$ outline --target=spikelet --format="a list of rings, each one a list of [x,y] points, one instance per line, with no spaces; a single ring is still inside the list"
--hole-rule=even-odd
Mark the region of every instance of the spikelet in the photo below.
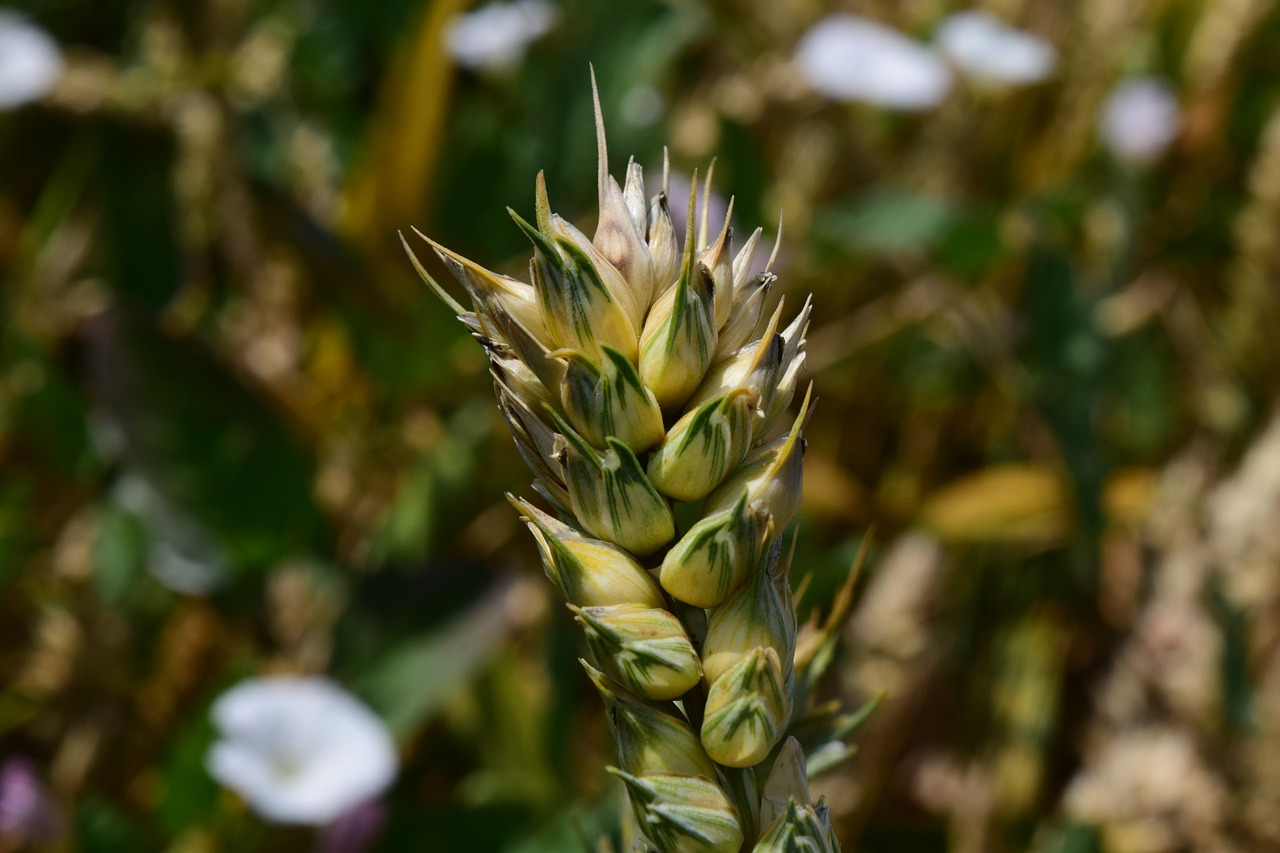
[[[632,603],[661,608],[665,605],[661,593],[651,577],[629,553],[609,543],[589,538],[523,500],[509,495],[509,500],[522,515],[537,541],[548,577],[556,584],[570,603],[581,606],[604,606]]]
[[[687,722],[675,712],[674,705],[668,710],[644,701],[610,679],[602,672],[582,661],[583,666],[605,703],[607,720],[618,745],[619,759],[624,770],[638,776],[661,774],[692,776],[709,780],[717,779],[716,768]]]
[[[779,565],[780,543],[776,543],[766,552],[754,577],[711,614],[703,649],[703,669],[709,692],[700,736],[705,748],[716,762],[733,767],[749,767],[762,761],[777,742],[790,715],[796,633],[794,607],[784,568]]]
[[[808,393],[788,431],[773,438],[770,429],[784,417],[800,381],[811,303],[785,324],[783,303],[766,315],[778,243],[763,270],[752,268],[762,232],[756,229],[736,252],[730,211],[714,232],[705,214],[695,229],[696,179],[683,241],[670,220],[666,158],[661,191],[646,200],[642,167],[628,161],[621,185],[609,172],[599,93],[595,93],[600,217],[592,239],[550,210],[544,177],[538,174],[532,220],[510,214],[534,250],[527,283],[507,277],[429,243],[467,292],[469,308],[454,300],[411,255],[419,275],[454,312],[488,353],[500,409],[551,513],[521,498],[510,497],[534,536],[545,569],[584,632],[588,674],[600,692],[618,749],[619,767],[611,770],[626,789],[644,842],[657,851],[733,851],[755,842],[763,849],[786,849],[787,839],[817,839],[823,817],[809,801],[799,746],[782,748],[793,779],[785,794],[760,802],[750,771],[775,751],[794,713],[796,617],[779,538],[799,507],[805,426],[814,406]],[[677,536],[673,503],[705,500],[694,522]]]
[[[668,610],[636,604],[623,604],[582,608],[569,604],[584,632],[589,646],[594,655],[619,682],[648,699],[667,700],[679,698],[697,684],[702,676],[700,661],[680,621]]]
[[[745,489],[732,507],[705,515],[666,553],[660,569],[660,581],[663,589],[675,599],[696,607],[710,608],[719,606],[747,580],[749,573],[757,564],[766,530],[772,519],[761,502],[749,502]]]
[[[563,358],[566,363],[565,378],[561,385],[560,403],[569,422],[594,446],[604,446],[610,436],[619,440],[635,453],[648,450],[664,438],[662,414],[654,395],[642,383],[634,364],[616,349],[602,345],[603,360],[598,366],[582,353],[571,350],[559,350],[551,354]]]
[[[748,389],[736,388],[685,414],[671,429],[649,459],[647,468],[650,479],[659,490],[677,500],[694,501],[706,496],[740,465],[750,445],[752,422],[756,408],[754,394]]]
[[[658,297],[645,321],[640,341],[640,371],[643,381],[652,391],[665,412],[676,412],[701,383],[717,347],[717,332],[714,310],[714,287],[710,270],[700,264],[695,267],[693,256],[693,222],[696,186],[696,179],[690,195],[685,249],[680,274],[674,286]]]
[[[760,809],[760,819],[763,829],[754,850],[769,853],[789,853],[793,851],[811,851],[815,853],[839,853],[840,848],[828,817],[828,810],[820,799],[816,806],[811,800],[803,751],[795,738],[788,738],[778,755],[763,788]]]
[[[551,415],[562,435],[552,456],[562,467],[572,509],[578,520],[587,531],[640,555],[650,555],[674,537],[674,521],[668,502],[656,490],[647,477],[636,456],[625,443],[611,436],[606,438],[607,450],[600,451],[593,447],[553,411]]]
[[[740,850],[744,839],[738,815],[732,804],[718,785],[700,777],[666,775],[634,776],[616,768],[609,768],[610,772],[624,782],[643,831],[661,850],[677,850],[692,853],[734,853]]]

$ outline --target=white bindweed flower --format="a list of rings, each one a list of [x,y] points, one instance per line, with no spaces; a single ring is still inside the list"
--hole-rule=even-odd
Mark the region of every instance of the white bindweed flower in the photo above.
[[[796,49],[795,62],[802,75],[817,92],[830,98],[906,110],[924,110],[939,104],[951,89],[951,75],[946,65],[926,46],[886,26],[856,15],[836,14],[820,20],[801,39]]]
[[[445,46],[458,65],[471,69],[500,70],[512,68],[522,60],[529,44],[549,32],[557,23],[559,16],[558,8],[545,0],[519,0],[513,3],[492,3],[457,17],[448,26],[445,33]]]
[[[0,109],[11,109],[41,98],[56,82],[62,70],[62,57],[57,44],[49,34],[17,14],[0,9]]]
[[[218,781],[239,793],[262,818],[276,823],[318,825],[329,823],[350,809],[377,796],[390,785],[396,775],[398,761],[394,744],[386,726],[368,707],[338,685],[323,677],[275,677],[252,678],[230,689],[213,704],[212,719],[221,737],[207,754],[207,769]]]
[[[1159,158],[1177,136],[1181,125],[1181,112],[1176,95],[1165,81],[1155,77],[1136,77],[1122,81],[1111,91],[1102,108],[1099,131],[1102,141],[1117,158],[1138,165],[1147,164]]]
[[[667,108],[666,100],[658,89],[648,83],[640,83],[631,87],[623,97],[620,106],[624,120],[636,127],[649,127],[657,123],[663,116]]]
[[[963,73],[981,82],[1011,84],[1028,84],[1043,81],[1055,70],[1057,54],[1053,46],[1033,34],[1011,27],[992,15],[976,11],[967,11],[950,15],[943,21],[936,35],[936,43],[941,52]]]

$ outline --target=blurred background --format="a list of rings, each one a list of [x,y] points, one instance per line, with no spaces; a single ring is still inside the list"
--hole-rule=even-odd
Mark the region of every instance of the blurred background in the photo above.
[[[596,172],[588,62],[598,75],[615,175],[633,154],[654,180],[669,146],[673,191],[715,157],[713,205],[734,197],[738,229],[786,227],[776,271],[791,314],[814,292],[808,371],[821,402],[811,426],[794,582],[808,577],[800,614],[826,613],[864,538],[871,550],[824,697],[854,706],[883,693],[850,758],[817,778],[846,851],[1247,851],[1280,849],[1280,87],[1280,10],[1274,0],[995,0],[974,5],[936,0],[529,1],[479,8],[462,0],[30,0],[0,14],[0,850],[155,851],[377,850],[578,851],[617,831],[619,808],[599,702],[575,663],[581,646],[503,492],[527,492],[527,476],[497,413],[482,351],[417,279],[395,235],[413,226],[492,268],[520,275],[528,247],[503,208],[531,214],[535,172],[545,169],[554,208],[593,229]],[[371,707],[397,741],[400,768],[384,795],[318,828],[277,824],[209,774],[213,701],[246,677],[324,673]]]

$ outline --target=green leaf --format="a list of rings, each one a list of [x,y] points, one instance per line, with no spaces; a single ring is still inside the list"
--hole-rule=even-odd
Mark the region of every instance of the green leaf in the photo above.
[[[943,239],[959,218],[959,210],[956,204],[948,200],[901,190],[881,189],[868,194],[848,205],[818,211],[814,219],[815,236],[819,239],[851,250],[876,254],[896,254],[932,248]]]
[[[137,518],[119,506],[107,505],[97,515],[93,581],[99,595],[105,603],[118,607],[128,603],[128,597],[143,567],[147,538],[145,531]]]
[[[443,625],[399,645],[362,673],[352,679],[353,686],[383,718],[398,738],[410,735],[438,711],[454,693],[473,678],[488,662],[505,635],[505,618],[502,611],[502,590],[495,590],[469,609]]]
[[[418,562],[436,551],[440,534],[467,518],[467,503],[459,499],[471,491],[481,459],[481,449],[489,439],[493,421],[491,404],[487,401],[474,401],[462,407],[449,421],[446,434],[438,445],[411,465],[402,478],[395,498],[382,524],[373,536],[370,547],[369,562],[376,565],[391,561]]]
[[[102,320],[92,339],[99,392],[124,436],[126,456],[165,499],[179,506],[224,546],[239,567],[263,567],[286,556],[318,547],[322,521],[313,501],[315,466],[312,451],[300,434],[286,425],[262,395],[248,385],[196,339],[171,337],[146,318],[115,312]]]

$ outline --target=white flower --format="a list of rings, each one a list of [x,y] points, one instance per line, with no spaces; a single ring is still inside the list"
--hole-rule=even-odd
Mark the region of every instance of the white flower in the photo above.
[[[624,95],[619,108],[623,119],[634,127],[650,127],[661,119],[666,109],[666,101],[660,92],[654,87],[646,83],[633,85]]]
[[[807,82],[822,95],[839,100],[856,101],[903,110],[923,110],[939,104],[951,88],[951,75],[945,64],[927,47],[890,28],[865,18],[847,14],[835,14],[822,19],[801,38],[796,50],[795,63]]]
[[[1167,83],[1156,77],[1135,77],[1121,82],[1111,91],[1102,108],[1099,131],[1101,139],[1117,158],[1136,164],[1146,164],[1158,158],[1177,136],[1181,123],[1181,112],[1176,96]]]
[[[214,704],[211,717],[222,738],[213,745],[207,757],[207,769],[218,781],[238,792],[261,817],[276,823],[323,825],[350,809],[377,796],[391,784],[397,772],[397,752],[387,728],[367,706],[333,682],[320,677],[281,677],[252,678],[227,691]]]
[[[980,81],[993,83],[1024,84],[1040,82],[1052,74],[1057,62],[1057,54],[1053,46],[1032,34],[1009,26],[997,18],[984,12],[968,11],[950,15],[943,21],[936,35],[937,46],[962,72]]]
[[[493,3],[454,18],[448,25],[445,32],[445,46],[458,65],[471,69],[500,70],[512,68],[522,60],[528,45],[551,30],[558,20],[559,10],[546,0],[519,0],[510,4]]]
[[[58,46],[49,34],[17,14],[0,9],[0,109],[11,109],[41,98],[54,84],[61,73],[62,59]]]

